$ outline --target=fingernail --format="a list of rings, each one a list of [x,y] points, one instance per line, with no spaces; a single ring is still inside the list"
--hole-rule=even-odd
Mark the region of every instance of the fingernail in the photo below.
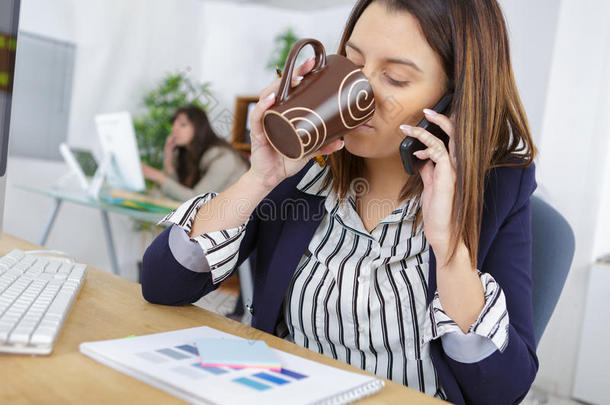
[[[300,82],[303,78],[303,76],[296,76],[294,79],[294,81]]]
[[[402,124],[404,125],[400,125],[399,127],[403,132],[408,134],[412,132],[411,131],[412,127],[408,125]]]
[[[272,93],[268,95],[265,99],[265,101],[269,101],[275,98],[275,92],[272,92]]]
[[[315,56],[313,56],[309,58],[306,62],[307,63],[313,60],[315,60]]]
[[[438,114],[433,110],[429,109],[425,109],[423,110],[424,114],[431,116],[435,116]]]

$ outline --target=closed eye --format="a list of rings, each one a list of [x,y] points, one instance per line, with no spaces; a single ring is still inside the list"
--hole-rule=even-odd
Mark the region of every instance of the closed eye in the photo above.
[[[409,84],[409,82],[407,81],[400,81],[393,79],[387,75],[385,75],[389,83],[395,86],[399,87],[403,87]],[[364,65],[358,64],[356,64],[357,68],[362,69],[363,69]]]
[[[388,80],[392,85],[400,87],[404,87],[404,86],[408,85],[409,82],[407,81],[398,81],[393,79],[388,76],[386,76]]]

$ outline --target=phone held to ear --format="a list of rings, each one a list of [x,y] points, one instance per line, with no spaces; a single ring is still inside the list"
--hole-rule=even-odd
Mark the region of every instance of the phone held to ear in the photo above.
[[[426,149],[426,147],[422,142],[415,138],[406,135],[399,148],[404,168],[408,174],[412,175],[418,172],[419,168],[424,164],[426,160],[421,160],[412,154],[415,152]],[[447,134],[437,125],[428,121],[425,117],[419,122],[418,126],[428,131],[438,138],[442,140],[446,148],[448,148],[449,138]],[[451,104],[453,97],[453,93],[449,93],[444,96],[441,99],[432,109],[438,113],[442,114],[446,114]]]

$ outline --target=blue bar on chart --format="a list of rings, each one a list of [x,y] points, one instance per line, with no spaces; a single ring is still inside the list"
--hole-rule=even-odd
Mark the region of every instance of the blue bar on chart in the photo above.
[[[283,375],[291,377],[298,380],[301,379],[307,378],[307,376],[290,370],[283,368],[279,371],[273,370],[271,370],[277,373],[283,374]]]
[[[277,385],[282,385],[291,382],[287,380],[282,378],[277,377],[273,375],[268,374],[264,372],[260,372],[253,375],[255,377],[266,380],[267,381],[273,383]]]
[[[227,373],[228,371],[225,370],[220,368],[208,366],[204,366],[199,363],[195,363],[191,366],[199,368],[208,372],[212,374],[218,375]]]
[[[141,353],[136,353],[135,355],[140,357],[153,363],[161,363],[169,361],[169,360],[164,357],[158,355],[153,353],[147,352],[139,352]]]
[[[186,355],[169,348],[165,348],[167,349],[160,349],[156,351],[158,352],[174,359],[179,360],[187,358],[189,358],[190,357]]]
[[[259,391],[263,391],[268,389],[272,387],[266,385],[245,377],[240,377],[242,378],[238,378],[231,380],[242,385],[247,386],[254,389]]]
[[[186,364],[185,366],[181,366],[172,368],[171,370],[178,373],[191,378],[196,379],[205,378],[206,374],[189,367]]]
[[[195,346],[186,344],[187,345],[176,346],[176,348],[181,350],[192,354],[196,356],[198,356],[198,351],[196,347]]]

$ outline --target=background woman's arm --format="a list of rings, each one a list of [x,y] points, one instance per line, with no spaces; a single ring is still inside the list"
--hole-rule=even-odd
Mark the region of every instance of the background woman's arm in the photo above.
[[[208,151],[202,158],[201,166],[205,169],[205,173],[194,186],[190,188],[178,182],[175,176],[167,176],[161,185],[161,190],[163,194],[173,199],[180,201],[184,201],[207,192],[222,192],[230,185],[236,182],[239,177],[247,171],[247,165],[234,153],[223,147]]]

